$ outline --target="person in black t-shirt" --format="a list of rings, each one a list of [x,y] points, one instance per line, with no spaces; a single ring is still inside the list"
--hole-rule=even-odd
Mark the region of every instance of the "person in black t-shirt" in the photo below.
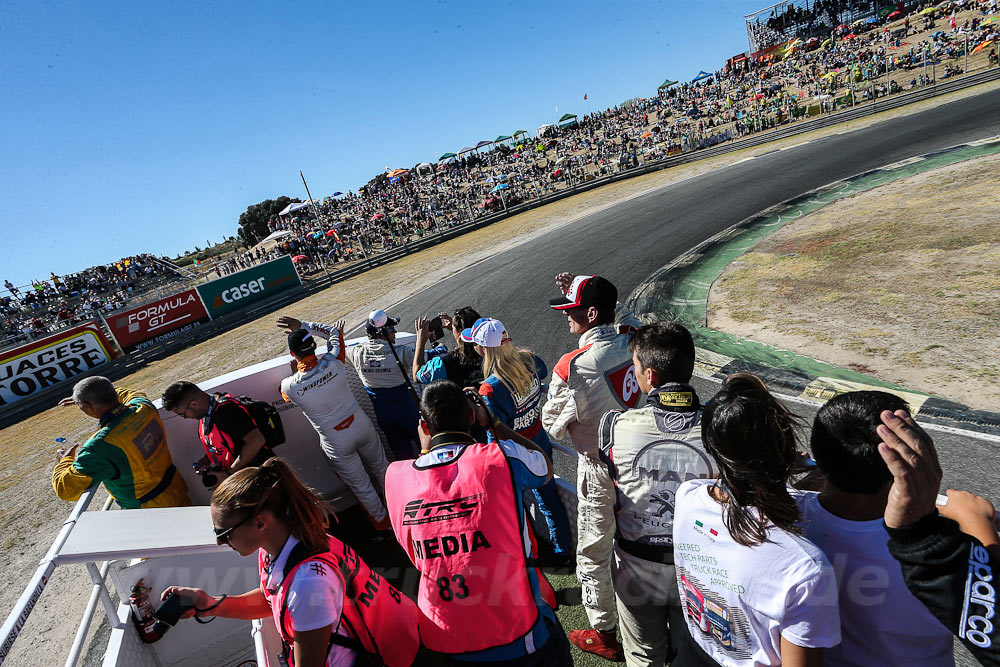
[[[219,476],[219,481],[234,472],[246,467],[259,466],[275,454],[266,444],[265,437],[243,405],[235,398],[225,393],[208,394],[192,383],[181,381],[173,384],[167,388],[162,397],[163,407],[186,419],[199,419],[198,433],[207,454],[198,461],[198,472],[203,472],[210,469],[228,474]]]

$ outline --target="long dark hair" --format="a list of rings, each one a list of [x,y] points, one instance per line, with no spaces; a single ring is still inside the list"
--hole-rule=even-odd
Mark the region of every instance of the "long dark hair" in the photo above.
[[[747,546],[759,545],[767,539],[767,522],[782,530],[793,533],[801,533],[797,525],[800,517],[796,503],[788,491],[787,484],[796,455],[796,430],[801,421],[786,409],[767,389],[758,377],[745,373],[736,373],[727,378],[719,391],[705,407],[702,420],[702,439],[706,449],[719,466],[721,486],[727,497],[724,503],[723,521],[731,536],[737,543]]]
[[[250,467],[242,469],[225,479],[214,491],[210,502],[226,516],[238,513],[244,516],[257,514],[264,510],[269,510],[288,527],[290,532],[314,552],[325,551],[330,547],[326,532],[328,520],[321,500],[308,487],[304,486],[284,459],[272,456],[259,467]]]
[[[459,332],[467,328],[471,328],[480,317],[479,313],[470,307],[465,307],[455,310],[452,322],[453,328]],[[479,365],[481,361],[474,348],[474,344],[465,342],[460,342],[456,348],[455,353],[461,365],[466,366]]]

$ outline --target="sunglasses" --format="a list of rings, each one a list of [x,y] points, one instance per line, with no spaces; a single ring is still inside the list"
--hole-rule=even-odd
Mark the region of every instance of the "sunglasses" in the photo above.
[[[253,518],[253,513],[229,528],[223,529],[212,527],[217,540],[223,544],[228,545],[233,532]]]

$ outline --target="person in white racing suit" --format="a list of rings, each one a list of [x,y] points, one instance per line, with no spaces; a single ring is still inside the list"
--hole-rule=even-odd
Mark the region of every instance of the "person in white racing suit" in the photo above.
[[[401,367],[408,373],[412,366],[414,353],[413,347],[408,345],[395,346],[395,329],[399,318],[389,318],[383,310],[375,310],[370,314],[366,326],[367,340],[347,349],[347,358],[359,375],[372,402],[378,423],[385,435],[394,460],[411,459],[415,458],[420,445],[417,433],[417,425],[420,418],[418,407],[407,383],[408,379]]]
[[[695,362],[695,347],[690,333],[680,325],[669,321],[641,326],[629,340],[638,386],[649,395],[644,405],[627,411],[612,410],[602,418],[599,435],[600,455],[615,486],[616,504],[604,507],[604,520],[615,524],[612,575],[626,663],[631,667],[660,667],[671,662],[686,629],[675,575],[672,531],[676,489],[689,479],[716,477],[716,466],[702,445],[700,423],[701,405],[695,390],[690,384]]]
[[[628,345],[630,333],[641,324],[626,307],[617,303],[617,287],[602,277],[561,273],[555,280],[565,296],[550,301],[550,307],[566,313],[570,332],[580,336],[577,349],[563,356],[554,367],[547,399],[542,411],[542,425],[551,437],[561,439],[568,435],[580,456],[577,462],[578,510],[577,576],[581,583],[584,607],[592,628],[569,632],[570,641],[580,649],[613,660],[621,660],[622,650],[615,633],[615,601],[610,570],[614,523],[604,508],[614,506],[615,491],[606,470],[598,458],[598,435],[601,418],[610,410],[632,408],[639,404],[642,392],[637,382]]]
[[[288,346],[293,358],[291,363],[294,373],[280,382],[283,399],[300,407],[307,418],[319,434],[321,446],[333,469],[362,504],[377,529],[388,530],[390,526],[386,507],[382,499],[385,475],[388,464],[381,441],[373,425],[355,398],[348,384],[342,321],[332,327],[319,323],[303,321],[284,315],[276,323],[288,333]],[[327,340],[327,352],[317,356],[315,335]]]

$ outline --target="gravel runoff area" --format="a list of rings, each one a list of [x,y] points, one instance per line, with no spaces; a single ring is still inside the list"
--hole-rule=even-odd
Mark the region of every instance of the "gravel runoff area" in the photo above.
[[[1000,317],[1000,204],[995,198],[1000,155],[978,158],[923,173],[838,201],[787,225],[731,265],[714,285],[709,296],[708,323],[709,327],[866,373],[909,389],[957,400],[977,409],[994,410],[1000,401],[1000,342],[995,333]]]
[[[1000,88],[1000,83],[994,82],[851,122],[605,186],[508,219],[350,279],[300,301],[290,312],[330,322],[343,316],[351,326],[361,322],[373,304],[390,305],[480,260],[501,253],[562,225],[650,191],[750,157],[817,138],[868,126],[889,118],[907,115],[936,105]],[[95,423],[74,408],[53,408],[0,431],[0,524],[3,534],[3,579],[9,583],[0,592],[0,609],[9,612],[72,507],[53,496],[49,473],[55,462],[56,436],[81,442],[93,432]],[[154,397],[176,378],[199,381],[284,353],[283,338],[273,325],[273,314],[241,326],[142,369],[116,383],[122,386],[144,390]],[[90,581],[82,565],[58,568],[9,656],[9,665],[47,665],[63,663],[90,591]],[[105,497],[103,489],[91,507],[99,508]]]

